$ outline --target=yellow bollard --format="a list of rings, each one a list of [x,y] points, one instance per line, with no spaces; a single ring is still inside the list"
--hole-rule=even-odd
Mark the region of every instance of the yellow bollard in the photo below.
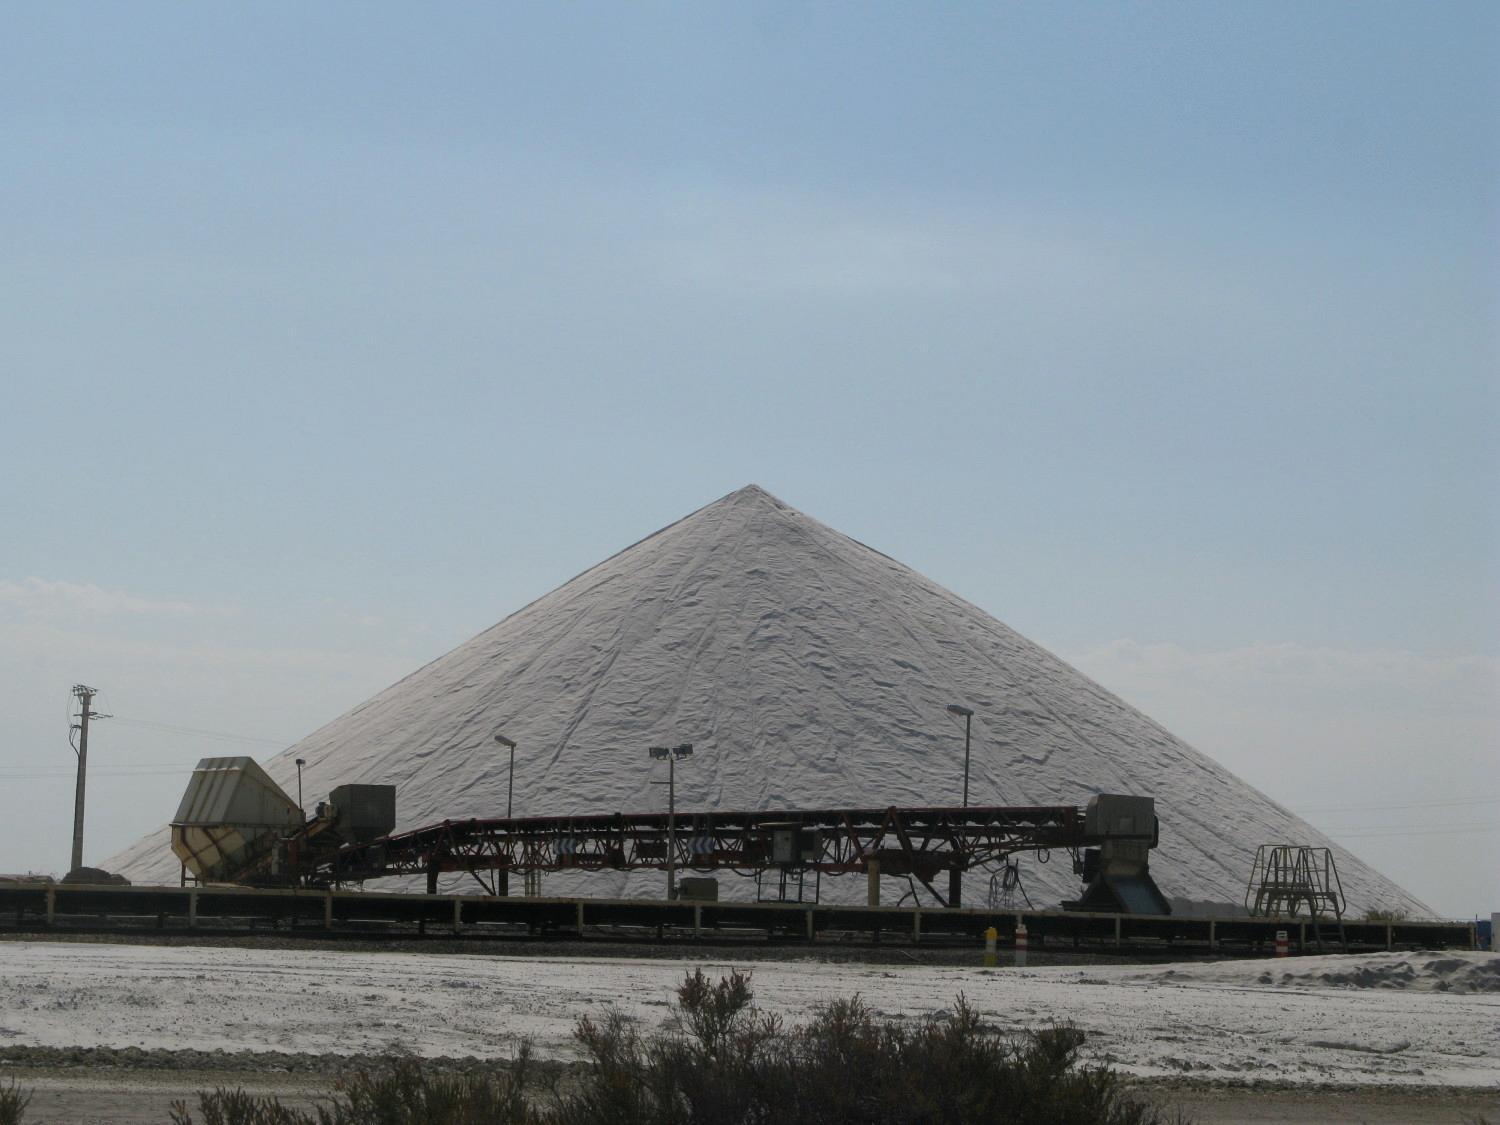
[[[997,963],[997,953],[996,949],[998,936],[998,930],[992,926],[985,930],[985,950],[983,963],[986,968],[994,968]]]

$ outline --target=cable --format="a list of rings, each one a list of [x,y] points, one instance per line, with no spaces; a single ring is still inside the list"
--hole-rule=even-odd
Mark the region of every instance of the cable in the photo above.
[[[1323,812],[1362,811],[1381,811],[1411,808],[1448,807],[1500,803],[1500,796],[1483,797],[1378,805],[1350,805],[1306,806],[1290,810],[1300,814]]]
[[[89,776],[104,775],[119,776],[179,775],[192,772],[192,766],[184,765],[176,768],[148,769],[133,770],[128,768],[110,767],[89,767],[88,772]],[[76,776],[76,769],[61,769],[46,771],[10,772],[0,769],[0,780],[40,780],[70,778]]]
[[[291,742],[176,725],[146,720],[115,716],[113,722],[214,739],[260,744],[282,748],[290,746]]]
[[[124,774],[173,773],[192,770],[194,763],[150,762],[146,763],[112,763],[89,769],[90,774],[101,773]],[[76,772],[76,767],[58,766],[0,766],[0,778],[8,779],[23,778],[43,778],[53,776],[73,776]]]
[[[1325,832],[1328,836],[1338,839],[1358,839],[1388,837],[1429,836],[1495,832],[1500,831],[1500,824],[1479,824],[1440,828],[1410,829],[1391,831],[1353,832],[1343,832],[1332,830]]]

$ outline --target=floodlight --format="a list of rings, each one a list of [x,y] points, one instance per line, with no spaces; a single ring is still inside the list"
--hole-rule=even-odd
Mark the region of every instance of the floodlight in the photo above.
[[[509,750],[509,766],[507,788],[507,819],[513,817],[514,775],[516,742],[501,733],[497,732],[492,736],[495,742]]]
[[[956,704],[947,705],[946,711],[955,715],[965,717],[971,717],[974,713],[972,709]]]
[[[693,744],[685,742],[674,746],[648,746],[650,759],[667,761],[669,769],[666,782],[652,781],[652,785],[665,784],[668,788],[668,816],[666,834],[666,859],[667,897],[669,901],[676,897],[675,871],[676,866],[677,839],[675,813],[675,765],[677,761],[686,759],[693,754]]]

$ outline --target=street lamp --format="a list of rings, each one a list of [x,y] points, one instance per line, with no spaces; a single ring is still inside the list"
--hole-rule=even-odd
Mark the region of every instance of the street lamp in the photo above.
[[[946,708],[947,712],[965,718],[965,747],[963,793],[962,806],[967,809],[969,802],[970,741],[971,725],[972,717],[974,713],[972,709],[953,703]]]
[[[306,820],[303,801],[302,771],[305,764],[305,759],[297,758],[295,764],[297,769],[298,791],[298,803],[299,813],[304,821]]]
[[[507,800],[507,819],[512,818],[514,770],[515,752],[517,743],[513,740],[500,733],[495,733],[494,740],[499,744],[509,749],[509,770]]]
[[[675,762],[693,755],[693,744],[683,743],[673,747],[658,746],[650,747],[648,751],[651,758],[655,760],[666,760],[669,765],[669,777],[666,783],[669,788],[669,807],[667,851],[667,896],[669,901],[675,900]],[[661,782],[652,782],[652,784],[664,784]]]

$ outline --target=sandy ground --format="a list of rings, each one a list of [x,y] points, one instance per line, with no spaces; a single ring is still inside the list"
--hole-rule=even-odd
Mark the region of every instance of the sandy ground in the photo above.
[[[574,1058],[571,1034],[576,1018],[609,1002],[646,1029],[661,1023],[683,972],[698,965],[713,973],[750,969],[759,1005],[794,1020],[830,998],[859,993],[875,1010],[895,1020],[940,1016],[961,992],[996,1027],[1013,1031],[1067,1021],[1087,1033],[1086,1054],[1137,1079],[1200,1122],[1276,1121],[1461,1122],[1483,1114],[1500,1123],[1500,958],[1485,954],[1390,954],[1148,966],[1102,965],[989,970],[973,966],[574,957],[541,959],[462,954],[27,942],[4,942],[0,951],[0,1075],[22,1077],[37,1091],[30,1121],[163,1121],[170,1100],[224,1082],[308,1100],[327,1087],[327,1073],[273,1073],[243,1060],[267,1051],[344,1056],[396,1049],[445,1058],[506,1056],[526,1037],[544,1058]],[[193,1071],[161,1070],[160,1059],[100,1067],[98,1056],[41,1060],[32,1051],[73,1053],[80,1049],[194,1052]]]

